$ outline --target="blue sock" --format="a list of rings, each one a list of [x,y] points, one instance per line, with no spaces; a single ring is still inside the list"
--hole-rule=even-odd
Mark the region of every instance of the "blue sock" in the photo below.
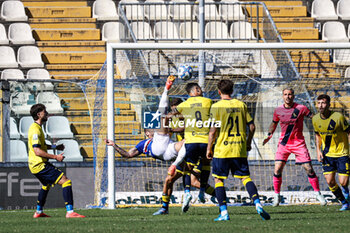
[[[345,197],[346,195],[346,197],[349,196],[349,190],[348,186],[341,186],[342,191]]]
[[[73,205],[68,204],[67,206],[66,204],[66,208],[67,212],[69,211],[73,211]]]
[[[185,174],[184,177],[184,183],[185,189],[184,187],[185,193],[189,193],[190,192],[191,182],[191,178],[189,174]]]
[[[215,186],[215,190],[217,201],[218,199],[219,206],[226,205],[226,195],[225,186],[224,188],[223,183],[217,183]]]
[[[259,199],[255,199],[254,202],[255,205],[260,204],[261,204]]]
[[[223,216],[229,213],[227,211],[227,207],[226,202],[224,205],[220,205],[219,209],[220,207],[220,214]]]
[[[37,205],[37,212],[40,213],[43,211],[43,206],[39,205]]]
[[[246,187],[248,194],[249,192],[249,195],[253,202],[255,203],[256,200],[259,200],[259,197],[257,189],[254,183],[255,182],[249,181],[245,184],[245,188]]]

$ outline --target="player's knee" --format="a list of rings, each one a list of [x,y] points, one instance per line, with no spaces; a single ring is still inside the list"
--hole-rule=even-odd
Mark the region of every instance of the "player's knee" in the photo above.
[[[251,180],[250,176],[246,177],[245,177],[241,179],[244,186],[246,186],[247,183],[252,181],[252,178]]]
[[[65,181],[62,185],[62,188],[68,187],[73,185],[72,184],[71,180],[67,179],[69,180]]]

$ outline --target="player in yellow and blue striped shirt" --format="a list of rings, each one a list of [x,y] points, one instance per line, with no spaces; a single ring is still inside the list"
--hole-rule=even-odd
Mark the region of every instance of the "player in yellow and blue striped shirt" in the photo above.
[[[60,145],[54,146],[46,145],[45,138],[42,128],[42,124],[46,122],[48,118],[48,113],[45,106],[42,104],[35,104],[30,108],[30,113],[34,120],[34,122],[30,127],[28,133],[28,147],[29,151],[28,162],[29,168],[32,174],[37,177],[42,184],[42,187],[38,194],[37,209],[33,216],[34,218],[47,217],[51,217],[43,213],[43,207],[45,203],[50,187],[58,184],[62,186],[63,194],[64,199],[67,211],[66,218],[83,218],[86,217],[73,211],[73,197],[71,180],[66,177],[63,172],[47,161],[50,159],[55,159],[60,162],[62,162],[64,158],[63,153],[58,155],[48,154],[46,149],[55,149],[64,150],[64,146]]]
[[[200,202],[205,203],[204,194],[207,186],[210,173],[210,161],[206,157],[206,150],[208,139],[209,127],[202,124],[209,121],[209,114],[212,103],[211,99],[203,97],[203,93],[201,87],[196,83],[188,83],[186,86],[186,91],[190,97],[184,102],[178,105],[176,109],[183,116],[185,124],[185,146],[186,150],[185,161],[187,164],[185,170],[191,172],[201,158],[202,170],[200,176],[200,190],[198,198]],[[185,179],[185,196],[182,208],[183,212],[187,212],[192,196],[190,193],[190,188],[191,184],[190,179]]]
[[[312,118],[312,121],[316,135],[317,158],[323,165],[323,173],[330,189],[337,198],[343,204],[341,209],[341,211],[350,210],[349,202],[350,200],[348,187],[350,170],[349,169],[349,142],[348,138],[350,131],[350,127],[344,116],[341,113],[330,111],[330,97],[324,94],[317,97],[317,105],[319,113]],[[335,179],[336,172],[338,172],[339,183],[342,185],[342,192]]]
[[[229,80],[221,80],[218,84],[219,94],[222,100],[212,105],[210,112],[210,117],[221,123],[221,125],[212,125],[210,129],[209,136],[208,145],[206,154],[208,159],[213,159],[212,164],[212,174],[215,179],[215,191],[217,199],[219,203],[220,211],[220,215],[214,221],[226,221],[230,219],[227,211],[226,198],[226,193],[223,180],[227,179],[230,171],[234,177],[241,179],[256,207],[257,212],[261,216],[263,220],[271,219],[268,213],[264,211],[260,203],[258,191],[254,183],[250,177],[249,167],[247,157],[247,151],[251,150],[251,144],[255,128],[253,120],[247,110],[247,106],[242,102],[236,99],[232,99],[231,95],[233,91],[233,82]],[[218,133],[214,151],[212,153],[212,147]],[[246,134],[246,126],[250,126],[248,136]]]

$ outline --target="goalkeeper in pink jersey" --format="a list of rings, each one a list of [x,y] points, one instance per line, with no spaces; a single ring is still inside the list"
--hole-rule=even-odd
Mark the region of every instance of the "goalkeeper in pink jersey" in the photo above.
[[[281,200],[280,195],[280,190],[282,182],[282,172],[288,158],[291,153],[295,154],[296,164],[301,164],[305,170],[308,176],[308,180],[316,193],[316,197],[322,206],[327,204],[322,194],[320,193],[319,182],[311,163],[311,159],[305,141],[303,134],[303,121],[305,116],[311,118],[313,116],[310,110],[305,106],[294,102],[295,95],[293,88],[285,88],[283,91],[283,96],[284,104],[275,109],[272,122],[269,128],[268,135],[263,142],[263,146],[270,140],[279,122],[281,127],[281,133],[275,158],[275,164],[273,180],[275,195],[273,202],[273,206],[278,206]]]

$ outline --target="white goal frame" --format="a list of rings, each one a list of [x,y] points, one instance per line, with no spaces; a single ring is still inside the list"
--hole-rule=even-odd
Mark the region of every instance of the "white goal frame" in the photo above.
[[[114,141],[114,134],[115,136],[114,127],[115,124],[114,119],[114,68],[115,50],[159,50],[157,49],[166,50],[205,50],[242,50],[246,49],[250,50],[255,49],[259,50],[286,49],[350,49],[350,43],[106,43],[107,57],[107,130],[107,138]],[[115,155],[113,147],[108,147],[108,209],[115,209]]]

